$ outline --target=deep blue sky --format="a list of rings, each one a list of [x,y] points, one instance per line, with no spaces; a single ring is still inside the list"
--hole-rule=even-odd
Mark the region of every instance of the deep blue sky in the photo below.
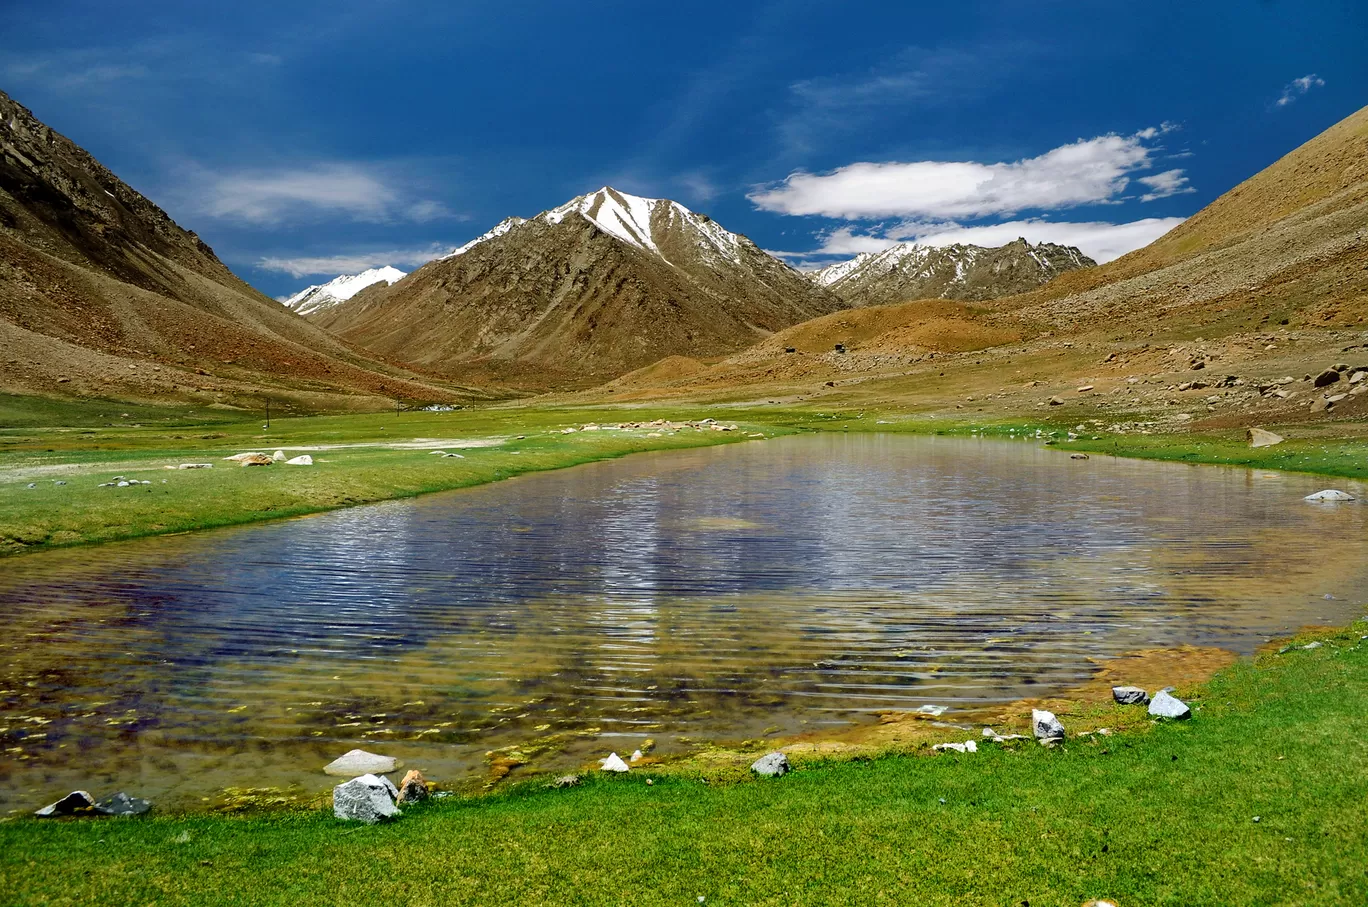
[[[1075,241],[1102,257],[1142,243],[1368,101],[1368,4],[1357,0],[1111,3],[1002,0],[950,3],[882,3],[400,2],[40,2],[0,0],[0,86],[203,237],[236,272],[273,296],[370,264],[413,268],[425,255],[471,239],[510,213],[528,216],[603,185],[683,203],[808,266],[913,237],[965,238],[995,244],[1015,236]]]

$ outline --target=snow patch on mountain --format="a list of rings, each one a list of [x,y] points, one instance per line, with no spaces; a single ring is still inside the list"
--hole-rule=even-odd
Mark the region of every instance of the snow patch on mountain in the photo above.
[[[480,244],[507,233],[516,227],[527,222],[524,218],[511,216],[506,218],[490,230],[441,257],[441,260],[449,259],[460,255]]]
[[[389,266],[367,270],[355,275],[342,275],[324,284],[311,286],[283,300],[285,305],[303,316],[328,308],[351,298],[367,287],[380,282],[392,284],[406,276],[406,272]]]

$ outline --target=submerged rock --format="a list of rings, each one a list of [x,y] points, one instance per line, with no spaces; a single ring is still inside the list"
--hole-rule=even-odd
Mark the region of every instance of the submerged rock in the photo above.
[[[612,752],[609,757],[603,760],[601,764],[601,770],[612,772],[626,772],[630,771],[630,767],[620,758],[616,752]]]
[[[85,814],[89,814],[95,806],[95,801],[91,794],[83,790],[76,790],[55,802],[34,812],[34,816],[41,818],[46,818]]]
[[[112,816],[131,816],[142,815],[150,811],[151,803],[146,799],[131,797],[124,792],[120,791],[109,797],[101,800],[94,805],[94,810],[100,814]]]
[[[786,755],[781,752],[776,751],[761,757],[750,766],[751,771],[763,777],[779,777],[790,771],[791,767]]]
[[[1112,688],[1112,694],[1115,702],[1124,705],[1142,705],[1148,703],[1150,698],[1145,690],[1137,687],[1129,686],[1118,686]]]
[[[397,790],[389,780],[373,774],[365,774],[334,787],[333,795],[334,816],[339,819],[374,824],[382,819],[400,816],[401,812],[395,804]]]
[[[1054,743],[1061,742],[1065,736],[1065,730],[1062,724],[1052,712],[1032,709],[1032,728],[1035,737],[1043,743]]]
[[[1148,710],[1149,715],[1154,717],[1176,719],[1185,719],[1191,716],[1190,708],[1184,703],[1166,691],[1160,691],[1153,697]]]
[[[1351,501],[1355,500],[1354,496],[1342,491],[1334,489],[1327,489],[1305,497],[1304,500],[1311,502],[1336,502]]]
[[[397,803],[401,804],[421,801],[429,796],[429,787],[423,775],[418,770],[410,770],[403,778],[398,790]]]
[[[378,755],[359,749],[353,749],[324,767],[324,772],[331,775],[349,777],[366,774],[383,774],[394,771],[403,764],[392,757]]]

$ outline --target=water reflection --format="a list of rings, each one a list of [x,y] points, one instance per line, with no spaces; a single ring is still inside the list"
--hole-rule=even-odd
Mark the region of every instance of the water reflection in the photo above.
[[[40,555],[4,562],[0,599],[11,625],[0,695],[0,806],[29,804],[31,790],[108,781],[184,802],[227,784],[326,786],[316,767],[354,744],[395,753],[447,777],[479,769],[486,751],[514,745],[547,766],[653,735],[666,751],[689,745],[679,739],[736,738],[853,720],[863,713],[935,703],[962,707],[1056,689],[1088,676],[1091,657],[1187,641],[1247,651],[1287,626],[1357,617],[1365,586],[1364,508],[1302,503],[1324,480],[1244,471],[1066,456],[1022,444],[860,435],[814,437],[636,457],[449,494],[246,528]]]

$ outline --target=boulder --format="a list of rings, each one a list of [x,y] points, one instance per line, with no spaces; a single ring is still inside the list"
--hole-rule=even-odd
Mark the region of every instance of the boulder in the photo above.
[[[373,825],[384,818],[396,817],[402,814],[395,804],[397,792],[393,784],[386,779],[372,774],[365,774],[334,787],[333,795],[334,816],[340,820],[359,821]]]
[[[403,764],[392,757],[378,755],[359,749],[353,749],[324,767],[324,772],[330,775],[346,777],[353,777],[364,774],[385,774],[396,770]]]
[[[268,466],[272,465],[274,461],[272,457],[265,454],[249,454],[238,460],[241,467]]]
[[[314,464],[311,455],[305,454],[297,456],[286,461],[286,465],[299,466],[310,466]]]
[[[1137,687],[1129,686],[1118,686],[1112,688],[1112,694],[1115,702],[1124,705],[1142,705],[1148,703],[1150,698],[1145,690]]]
[[[791,768],[788,759],[784,753],[776,751],[767,754],[754,762],[750,767],[751,771],[763,777],[779,777],[789,772]]]
[[[1053,743],[1062,741],[1065,736],[1065,729],[1055,715],[1048,711],[1032,709],[1032,728],[1035,737],[1043,743]]]
[[[1061,397],[1057,396],[1052,396],[1048,401],[1049,406],[1059,406],[1064,405],[1065,401]]]
[[[1160,691],[1153,697],[1148,710],[1149,715],[1160,718],[1185,719],[1191,717],[1191,711],[1187,705],[1166,691]]]
[[[1251,448],[1259,448],[1271,446],[1281,443],[1285,440],[1281,435],[1259,428],[1252,427],[1247,430],[1246,437]]]
[[[109,797],[101,800],[94,805],[94,810],[100,814],[112,816],[134,816],[146,814],[151,808],[151,802],[145,799],[132,797],[121,791]]]
[[[1313,385],[1318,388],[1327,386],[1340,380],[1340,373],[1333,368],[1327,368],[1314,378]]]
[[[601,764],[601,770],[611,772],[630,772],[630,768],[615,752],[611,752],[609,757],[603,760]]]
[[[398,788],[397,803],[401,804],[417,802],[427,798],[430,792],[425,778],[418,770],[410,770],[403,778]]]
[[[1342,502],[1356,500],[1353,496],[1343,491],[1332,489],[1327,489],[1305,497],[1304,500],[1311,502]]]
[[[88,814],[94,809],[95,801],[91,794],[82,790],[72,792],[55,802],[35,811],[35,817],[46,818],[75,815]]]

